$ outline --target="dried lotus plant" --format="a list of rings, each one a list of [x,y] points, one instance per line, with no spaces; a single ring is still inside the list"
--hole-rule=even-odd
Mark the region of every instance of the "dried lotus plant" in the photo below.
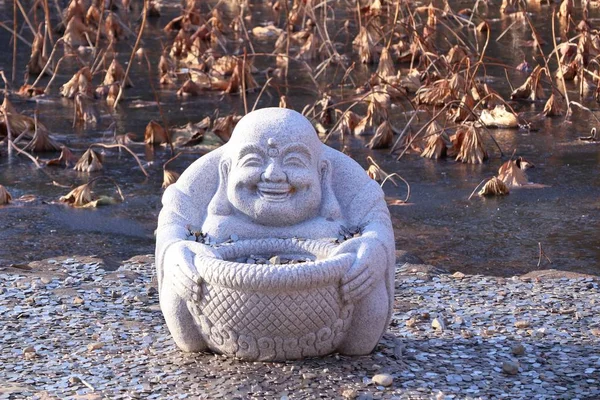
[[[59,158],[54,159],[50,160],[45,164],[48,166],[63,166],[67,168],[71,167],[73,165],[78,161],[77,157],[73,154],[69,148],[65,146],[61,146],[61,153]]]
[[[133,86],[131,81],[128,76],[124,84],[123,82],[125,79],[125,72],[123,68],[116,58],[114,58],[108,68],[104,79],[102,85],[109,86],[116,83],[124,86],[125,87],[129,87]]]
[[[439,159],[447,157],[447,149],[453,145],[447,133],[438,122],[434,120],[429,126],[426,131],[425,140],[425,147],[421,155],[421,157],[433,159]]]
[[[233,115],[228,115],[228,116],[215,119],[211,132],[217,136],[223,143],[227,143],[231,137],[234,128],[239,118]]]
[[[115,43],[124,36],[125,30],[124,32],[123,25],[124,25],[120,18],[116,13],[109,11],[105,19],[104,24],[105,33],[111,42]]]
[[[449,112],[449,118],[454,122],[473,121],[475,118],[472,110],[475,106],[475,101],[472,96],[470,92],[466,92],[463,96],[458,107]]]
[[[62,96],[72,99],[74,98],[76,94],[81,93],[91,97],[93,96],[92,81],[92,72],[88,66],[82,68],[66,83],[61,87],[60,92]]]
[[[385,120],[378,126],[372,139],[366,146],[371,149],[377,149],[388,148],[392,146],[393,140],[393,130],[391,125],[389,121]]]
[[[174,184],[178,179],[180,175],[180,174],[174,171],[165,169],[163,171],[163,179],[162,188],[165,189],[172,184]]]
[[[83,19],[83,16],[76,16],[71,18],[67,25],[62,38],[63,42],[72,49],[76,49],[80,46],[88,46],[88,39],[94,36],[93,30],[86,25]]]
[[[100,176],[90,180],[88,183],[79,186],[70,191],[67,195],[61,196],[59,200],[72,206],[78,208],[93,208],[104,205],[114,204],[118,201],[124,201],[124,197],[120,188],[114,180],[105,176]],[[109,180],[115,187],[118,197],[108,196],[105,195],[94,198],[92,191],[94,184],[101,179]]]
[[[498,178],[503,182],[510,188],[520,187],[529,184],[528,180],[524,171],[524,170],[519,167],[516,160],[509,160],[503,164],[499,169],[498,174]]]
[[[211,87],[205,85],[201,85],[190,79],[188,79],[178,90],[176,93],[178,97],[193,96],[198,96]]]
[[[376,73],[379,77],[385,78],[394,77],[396,74],[396,72],[393,61],[391,58],[388,48],[384,47],[382,50],[378,66]]]
[[[175,143],[179,142],[181,147],[187,147],[194,146],[199,144],[204,141],[204,136],[210,127],[211,125],[211,120],[208,116],[199,122],[194,124],[190,122],[185,127],[182,131],[184,132],[184,136],[178,137]]]
[[[289,103],[288,97],[285,95],[281,95],[280,98],[278,106],[280,108],[287,108],[292,109],[292,108]]]
[[[42,28],[42,24],[40,24],[34,38],[32,46],[32,52],[29,61],[27,65],[27,73],[31,75],[37,75],[42,72],[47,61],[47,58],[44,54],[44,37],[41,30]],[[53,72],[47,68],[45,74]]]
[[[471,125],[462,130],[463,133],[462,140],[460,140],[460,147],[458,147],[458,153],[456,157],[456,161],[460,161],[464,163],[475,164],[480,164],[489,157],[488,156],[484,146],[482,138],[478,130],[473,126]],[[459,134],[458,131],[455,136]]]
[[[228,76],[233,74],[235,70],[238,65],[238,58],[234,56],[227,55],[218,58],[212,65],[211,70],[211,74],[215,74],[223,76]]]
[[[254,79],[251,73],[251,66],[242,59],[238,59],[237,67],[234,70],[229,81],[228,87],[225,90],[226,93],[235,93],[239,92],[252,90],[258,87],[258,83]]]
[[[181,155],[183,153],[178,153],[178,154],[171,158],[163,164],[163,181],[162,188],[165,189],[172,184],[176,182],[180,175],[180,174],[172,170],[168,169],[168,164],[170,163]]]
[[[376,49],[376,44],[379,40],[379,36],[375,32],[371,24],[368,26],[361,26],[358,34],[353,41],[353,45],[357,47],[359,58],[362,63],[369,64],[377,62],[379,57],[377,47]]]
[[[552,93],[547,101],[544,106],[543,113],[546,117],[559,116],[563,114],[564,110],[564,106],[560,100],[555,93]]]
[[[481,196],[498,196],[505,195],[509,194],[509,189],[503,181],[497,177],[493,177],[488,180],[481,190],[477,193]]]
[[[490,110],[483,110],[480,116],[480,120],[486,127],[509,128],[518,128],[518,123],[517,116],[511,111],[506,110],[505,105],[497,105],[494,109]]]
[[[76,171],[87,172],[93,172],[101,170],[103,167],[102,163],[103,161],[103,156],[90,148],[88,148],[75,164],[74,168]]]
[[[0,205],[4,205],[9,204],[12,199],[12,197],[5,187],[4,186],[0,184]]]
[[[457,99],[451,88],[450,81],[449,79],[444,78],[436,81],[431,84],[422,86],[417,90],[415,99],[417,104],[421,104],[443,106],[452,101]]]
[[[97,123],[98,119],[96,112],[90,98],[83,94],[79,93],[75,95],[74,116],[73,127],[80,123],[89,124],[93,124]]]
[[[511,94],[511,99],[524,99],[532,101],[543,99],[545,96],[544,90],[542,86],[540,81],[542,72],[545,72],[545,68],[540,67],[542,66],[537,65],[532,72],[523,85],[514,90]]]
[[[35,131],[36,127],[35,126],[36,124],[33,118],[21,114],[15,113],[2,112],[0,115],[0,137],[8,136],[8,130],[9,128],[13,139],[22,136],[30,139]],[[47,128],[38,122],[38,129],[43,129],[47,131]]]
[[[339,133],[342,139],[347,135],[351,135],[361,119],[357,114],[350,110],[346,110],[348,111],[343,112],[338,122],[336,127],[332,130],[333,135]],[[341,112],[340,110],[336,110],[337,112]]]
[[[147,125],[145,129],[144,138],[144,142],[147,144],[151,144],[156,145],[161,144],[165,144],[170,142],[170,137],[169,139],[168,133],[162,125],[152,119]]]
[[[37,114],[34,120],[34,134],[32,138],[29,143],[25,146],[23,150],[28,150],[34,152],[44,152],[59,151],[61,147],[50,135],[49,131],[42,125],[37,122]]]

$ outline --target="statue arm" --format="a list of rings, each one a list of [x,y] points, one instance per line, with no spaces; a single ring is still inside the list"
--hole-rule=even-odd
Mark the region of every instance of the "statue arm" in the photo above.
[[[175,185],[171,185],[165,191],[163,198],[163,208],[159,215],[156,239],[156,263],[159,292],[161,291],[166,273],[171,278],[177,291],[184,296],[191,295],[197,286],[199,279],[194,263],[194,255],[207,255],[218,257],[215,251],[208,246],[194,241],[191,237],[190,229],[199,229],[205,216],[202,210],[206,210],[206,205],[198,204],[188,195],[183,192]]]
[[[355,261],[342,280],[342,291],[348,300],[353,301],[360,298],[369,293],[376,283],[383,278],[388,282],[388,288],[393,282],[393,268],[395,261],[395,244],[392,224],[382,190],[376,182],[370,179],[359,190],[349,204],[347,216],[347,220],[351,225],[361,227],[361,235],[342,243],[338,249],[337,253],[354,253],[356,257]]]

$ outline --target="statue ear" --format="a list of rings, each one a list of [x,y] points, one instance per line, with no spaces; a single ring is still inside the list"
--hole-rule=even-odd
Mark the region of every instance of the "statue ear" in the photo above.
[[[219,178],[219,182],[217,190],[210,202],[208,206],[208,212],[215,215],[225,216],[233,214],[233,210],[227,196],[227,185],[231,162],[229,159],[222,159],[219,163],[218,168]]]
[[[341,209],[332,188],[332,172],[330,160],[322,160],[320,163],[320,169],[322,193],[321,208],[320,213],[321,217],[331,220],[338,220],[342,218]]]

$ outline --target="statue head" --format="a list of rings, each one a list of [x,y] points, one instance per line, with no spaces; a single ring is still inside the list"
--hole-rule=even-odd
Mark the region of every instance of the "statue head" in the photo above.
[[[251,112],[239,121],[235,128],[230,140],[224,147],[224,156],[219,165],[220,183],[212,203],[212,212],[223,215],[230,214],[235,210],[261,225],[274,226],[293,225],[320,215],[329,218],[338,218],[340,213],[331,188],[331,174],[329,161],[323,158],[323,146],[311,124],[304,116],[292,110],[281,108],[267,108]]]

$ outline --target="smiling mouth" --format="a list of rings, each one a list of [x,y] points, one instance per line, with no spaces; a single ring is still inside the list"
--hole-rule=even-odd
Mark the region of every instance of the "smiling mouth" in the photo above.
[[[260,197],[268,201],[277,202],[281,202],[286,200],[292,192],[292,188],[288,185],[258,185],[257,190]]]

